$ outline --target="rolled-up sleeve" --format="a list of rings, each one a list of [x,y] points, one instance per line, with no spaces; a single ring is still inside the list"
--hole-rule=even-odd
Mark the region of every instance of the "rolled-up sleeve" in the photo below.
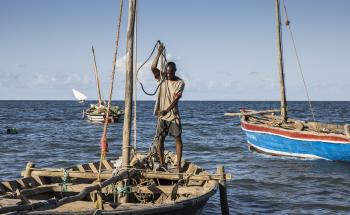
[[[175,97],[179,96],[181,97],[185,87],[185,84],[183,80],[178,81],[180,82],[177,87],[174,93],[176,95],[174,95]]]

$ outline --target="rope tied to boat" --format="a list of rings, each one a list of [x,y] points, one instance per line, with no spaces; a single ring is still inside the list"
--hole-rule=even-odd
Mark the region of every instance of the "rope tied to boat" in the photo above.
[[[106,159],[106,155],[108,151],[107,135],[109,119],[111,102],[112,98],[114,82],[115,72],[116,67],[118,50],[119,44],[120,32],[121,26],[121,22],[123,10],[123,0],[120,0],[120,4],[119,11],[120,11],[118,19],[118,24],[116,36],[116,43],[114,53],[113,63],[112,68],[112,72],[110,85],[109,98],[104,123],[103,132],[100,143],[101,145],[101,161],[102,159]]]
[[[69,181],[69,171],[67,169],[63,169],[63,175],[61,187],[62,192],[67,192],[68,188],[67,190],[67,184]]]
[[[117,192],[123,194],[128,194],[132,193],[131,190],[131,186],[126,186],[122,187],[117,187]]]

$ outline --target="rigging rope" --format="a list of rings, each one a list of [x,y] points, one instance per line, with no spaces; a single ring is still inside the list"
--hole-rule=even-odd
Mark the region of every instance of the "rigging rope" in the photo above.
[[[135,76],[133,81],[134,86],[133,90],[134,96],[134,107],[133,129],[134,131],[133,135],[134,142],[133,140],[134,146],[134,153],[136,153],[137,147],[137,89],[136,78],[135,78],[137,75],[136,68],[137,70],[137,51],[138,43],[137,45],[138,39],[138,30],[137,32],[138,26],[138,10],[137,8],[138,4],[136,4],[135,13],[135,35],[134,39],[135,43],[135,54],[134,67],[133,72],[134,70],[134,76]]]
[[[114,57],[113,61],[112,72],[110,88],[107,110],[105,117],[103,132],[100,143],[101,143],[101,155],[99,169],[98,179],[100,179],[102,160],[106,159],[106,155],[108,150],[107,137],[108,124],[110,109],[111,102],[113,91],[113,87],[115,72],[117,57],[119,43],[121,24],[123,4],[123,0],[120,0],[120,12],[118,20],[118,24],[116,36],[116,44],[114,52]]]
[[[296,47],[294,38],[292,30],[290,24],[285,3],[285,0],[283,0],[283,4],[285,15],[286,23],[285,23],[287,27],[289,30],[290,34],[294,49],[294,51],[297,61],[299,71],[301,75],[304,87],[308,101],[309,107],[314,121],[316,121],[315,116],[311,102],[307,86],[306,81],[304,77],[304,76],[301,64],[298,53]]]

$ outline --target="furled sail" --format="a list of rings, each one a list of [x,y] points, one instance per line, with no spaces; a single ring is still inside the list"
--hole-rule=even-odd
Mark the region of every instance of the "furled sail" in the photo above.
[[[79,100],[79,102],[83,102],[87,99],[86,95],[85,95],[82,93],[74,89],[72,89],[74,95],[77,100]]]

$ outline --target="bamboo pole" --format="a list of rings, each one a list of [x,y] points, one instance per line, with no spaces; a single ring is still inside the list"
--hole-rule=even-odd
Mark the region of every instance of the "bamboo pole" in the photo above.
[[[126,61],[126,71],[125,94],[125,104],[124,119],[123,134],[122,157],[122,167],[129,167],[130,157],[130,146],[131,126],[132,104],[133,98],[132,100],[133,94],[133,64],[134,32],[135,20],[136,0],[129,0],[129,6],[128,21],[127,28]]]
[[[287,105],[286,100],[285,85],[284,76],[283,57],[282,39],[281,30],[281,22],[280,11],[279,0],[275,0],[275,5],[276,25],[277,44],[278,56],[277,54],[278,62],[279,75],[280,83],[280,99],[281,105],[280,110],[281,108],[281,114],[283,121],[287,121]]]
[[[26,166],[25,173],[24,171],[23,177],[30,177],[31,176],[32,168],[36,167],[35,166],[35,164],[31,162],[28,162]]]
[[[95,76],[97,87],[98,96],[99,106],[102,104],[102,98],[100,86],[99,74],[98,73],[96,59],[94,49],[92,45],[92,52],[93,56],[94,68]]]
[[[221,205],[221,209],[222,215],[229,215],[229,210],[227,196],[226,184],[225,171],[223,166],[218,166],[217,169],[217,174],[218,174],[222,175],[222,179],[220,180],[219,181],[220,200]]]

